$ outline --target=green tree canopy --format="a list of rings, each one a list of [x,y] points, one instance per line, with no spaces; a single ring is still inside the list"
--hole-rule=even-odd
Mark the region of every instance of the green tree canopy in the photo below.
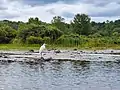
[[[60,16],[55,16],[54,18],[53,16],[52,22],[51,20],[52,25],[59,29],[60,30],[65,33],[67,33],[68,26],[69,25],[65,23],[65,19]]]
[[[72,24],[73,30],[75,31],[72,31],[80,35],[89,35],[91,32],[91,28],[90,19],[88,15],[84,14],[79,14],[75,15],[74,19],[71,24]]]
[[[0,43],[9,43],[14,37],[15,39],[16,33],[17,35],[16,31],[17,30],[15,30],[9,26],[4,24],[1,26],[0,27]]]
[[[28,25],[23,26],[25,25],[21,26],[21,28],[19,30],[18,34],[18,38],[21,38],[23,42],[26,42],[26,39],[31,36],[44,38],[45,37],[49,37],[52,39],[50,40],[55,40],[56,39],[63,34],[62,33],[59,29],[58,29],[52,26],[39,25],[29,24],[31,25],[26,24]]]

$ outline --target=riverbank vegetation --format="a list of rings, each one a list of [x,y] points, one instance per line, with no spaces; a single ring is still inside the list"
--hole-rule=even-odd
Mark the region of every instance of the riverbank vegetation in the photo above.
[[[14,49],[18,48],[25,49],[32,49],[30,48],[38,49],[39,46],[44,43],[47,43],[49,48],[60,47],[69,48],[74,47],[79,49],[82,48],[86,48],[84,49],[91,48],[115,48],[115,47],[119,48],[120,42],[120,20],[110,21],[108,20],[103,22],[99,22],[91,21],[91,19],[88,15],[84,14],[76,14],[73,19],[69,24],[65,22],[65,20],[63,17],[59,16],[55,16],[51,21],[51,23],[44,22],[42,21],[38,18],[29,18],[27,22],[18,21],[18,22],[6,20],[0,21],[0,49],[5,49],[10,48]]]

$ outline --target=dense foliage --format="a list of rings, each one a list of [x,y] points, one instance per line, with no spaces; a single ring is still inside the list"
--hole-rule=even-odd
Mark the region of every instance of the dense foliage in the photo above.
[[[67,23],[65,23],[65,19],[60,16],[55,16],[51,21],[51,23],[42,22],[39,18],[29,18],[28,22],[21,22],[23,21],[15,22],[6,20],[0,21],[0,43],[13,43],[34,44],[40,44],[44,43],[53,44],[71,47],[72,46],[83,46],[90,47],[94,46],[94,47],[111,45],[116,44],[120,45],[120,20],[110,21],[108,20],[104,22],[97,22],[91,21],[91,19],[88,15],[84,14],[76,14],[73,19],[69,24]]]

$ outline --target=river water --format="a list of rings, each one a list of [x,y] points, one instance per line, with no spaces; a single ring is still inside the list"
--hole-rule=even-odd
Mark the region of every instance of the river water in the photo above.
[[[36,64],[30,65],[30,64],[14,62],[15,63],[0,63],[0,90],[120,90],[120,62],[108,61],[50,61],[48,62],[41,62],[40,64]]]

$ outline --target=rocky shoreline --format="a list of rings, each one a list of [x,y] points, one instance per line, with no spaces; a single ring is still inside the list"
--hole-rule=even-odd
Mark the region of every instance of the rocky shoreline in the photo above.
[[[74,60],[85,61],[119,61],[120,59],[120,50],[47,50],[42,53],[42,58],[40,55],[36,49],[36,51],[32,50],[28,51],[15,51],[9,50],[11,51],[5,51],[1,50],[0,53],[0,62],[9,62],[7,63],[15,62],[19,62],[32,63],[30,64],[35,63],[39,63],[43,61],[48,61],[59,60],[63,61],[68,60],[72,60],[76,61]]]

